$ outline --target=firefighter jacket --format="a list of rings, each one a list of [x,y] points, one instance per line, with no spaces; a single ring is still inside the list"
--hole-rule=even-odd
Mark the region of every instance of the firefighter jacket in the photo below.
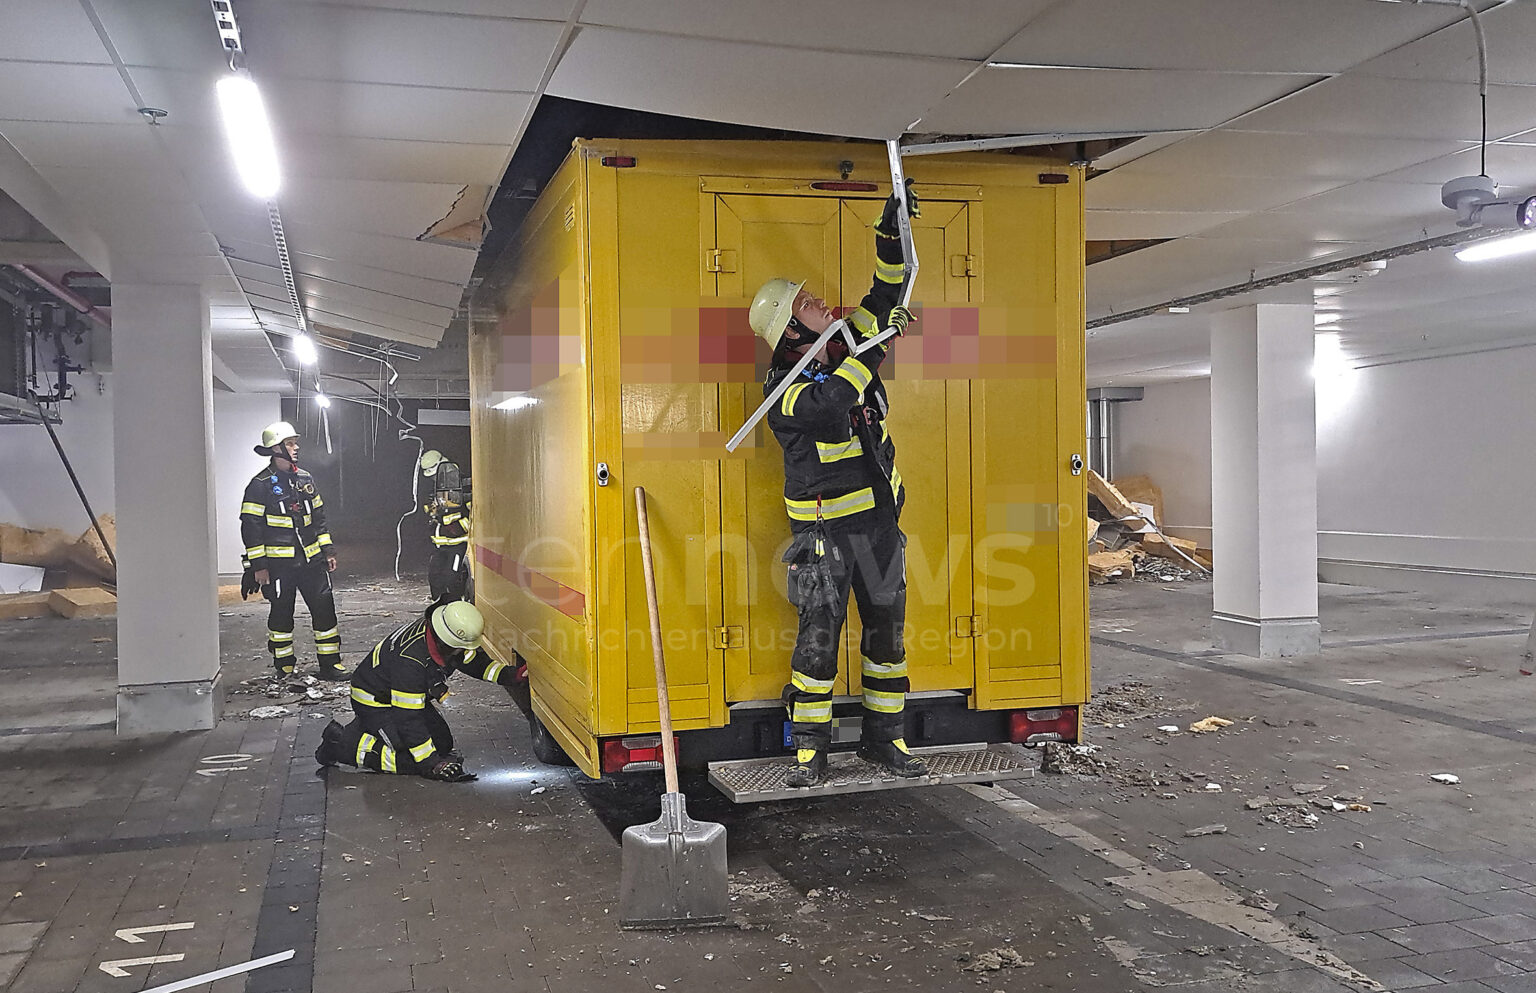
[[[457,652],[441,645],[428,631],[428,614],[400,627],[383,640],[357,668],[351,679],[351,699],[356,705],[390,711],[388,722],[400,738],[395,745],[408,752],[416,765],[428,765],[444,756],[433,736],[427,717],[428,702],[439,700],[448,693],[446,682],[457,671],[495,684],[510,685],[515,681],[515,669],[472,650],[459,662]]]
[[[242,565],[257,571],[302,566],[330,553],[332,540],[327,528],[324,504],[309,473],[299,467],[287,473],[270,465],[251,479],[245,490],[240,516],[243,546]]]
[[[426,509],[434,525],[432,541],[437,548],[452,547],[458,548],[467,544],[470,534],[470,518],[471,510],[469,506],[449,502],[444,504],[434,503],[427,505]]]
[[[895,463],[895,448],[886,423],[888,405],[885,387],[876,372],[885,350],[878,346],[858,356],[848,355],[833,370],[814,373],[807,369],[767,414],[767,422],[783,448],[785,479],[784,497],[793,532],[812,529],[819,516],[830,521],[885,507],[898,518],[905,494]],[[860,337],[871,337],[888,324],[891,311],[898,302],[903,273],[900,241],[876,236],[877,263],[873,285],[856,310],[846,318]],[[765,395],[771,392],[790,369],[775,365],[764,384]]]

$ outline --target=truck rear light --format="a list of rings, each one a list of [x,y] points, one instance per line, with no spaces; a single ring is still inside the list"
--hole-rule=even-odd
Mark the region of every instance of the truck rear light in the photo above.
[[[820,191],[847,192],[876,192],[880,189],[877,184],[869,182],[843,181],[817,181],[810,184],[811,188]]]
[[[616,168],[632,168],[636,166],[636,159],[631,156],[604,156],[600,160],[602,166]]]
[[[1032,744],[1050,741],[1076,741],[1078,715],[1076,707],[1064,707],[1011,712],[1009,724],[1009,740],[1016,743]]]
[[[601,772],[606,773],[631,772],[662,769],[662,753],[660,735],[650,735],[606,740],[601,743]],[[674,748],[677,739],[674,735]]]

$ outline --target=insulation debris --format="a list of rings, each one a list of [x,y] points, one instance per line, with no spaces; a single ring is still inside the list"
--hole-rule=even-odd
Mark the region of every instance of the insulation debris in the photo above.
[[[1089,581],[1096,586],[1124,579],[1140,579],[1159,582],[1180,582],[1200,577],[1212,569],[1211,553],[1193,541],[1162,532],[1163,499],[1161,491],[1148,476],[1132,476],[1111,483],[1094,471],[1088,470],[1089,516],[1087,527]]]

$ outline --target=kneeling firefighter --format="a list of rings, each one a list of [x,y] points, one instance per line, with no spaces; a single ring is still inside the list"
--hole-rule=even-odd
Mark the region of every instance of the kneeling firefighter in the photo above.
[[[838,648],[852,592],[860,615],[863,703],[859,756],[904,778],[925,775],[926,763],[908,750],[904,740],[904,703],[909,684],[903,639],[906,599],[904,537],[897,523],[906,497],[886,421],[890,409],[878,371],[887,349],[880,343],[853,356],[836,336],[827,342],[767,415],[767,422],[783,449],[786,506],[794,539],[787,554],[789,598],[798,611],[798,633],[791,660],[792,678],[784,692],[797,759],[784,780],[788,786],[810,787],[824,778],[831,739]],[[752,329],[773,348],[772,364],[763,388],[766,396],[776,387],[835,319],[827,304],[798,282],[774,278],[759,289],[748,314]],[[899,304],[905,256],[899,234],[899,200],[892,196],[875,228],[876,266],[872,288],[846,320],[865,342],[887,328],[904,329],[913,315]],[[913,217],[919,212],[909,185],[906,197]]]
[[[472,781],[478,777],[465,771],[448,724],[433,705],[448,693],[447,679],[457,671],[507,687],[515,681],[515,669],[478,654],[484,619],[476,607],[461,600],[430,606],[420,619],[403,625],[378,644],[351,676],[351,695],[355,717],[347,726],[333,720],[325,729],[315,758],[323,766],[345,764],[383,773],[420,775],[425,778],[450,782]]]

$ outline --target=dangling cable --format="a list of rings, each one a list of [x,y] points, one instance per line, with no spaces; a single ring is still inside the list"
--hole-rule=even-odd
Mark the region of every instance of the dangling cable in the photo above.
[[[1487,47],[1485,32],[1480,19],[1480,15],[1472,0],[1460,0],[1460,5],[1467,10],[1475,31],[1479,64],[1479,90],[1481,110],[1480,175],[1488,176],[1486,158],[1488,139],[1488,117],[1487,110],[1488,88]]]

